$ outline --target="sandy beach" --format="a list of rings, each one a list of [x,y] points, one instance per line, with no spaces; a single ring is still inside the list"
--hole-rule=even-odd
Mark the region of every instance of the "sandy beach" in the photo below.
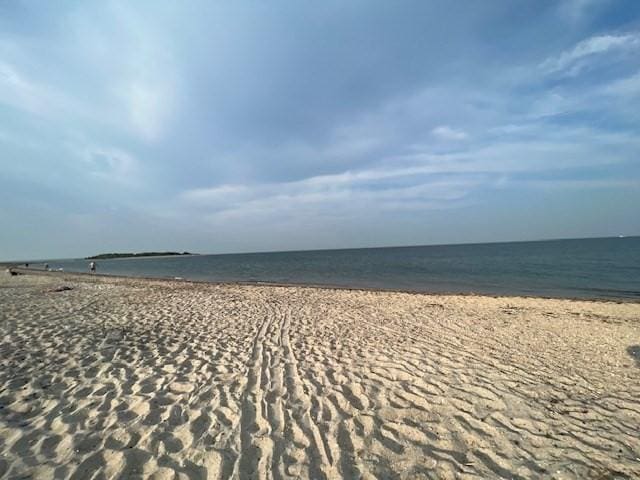
[[[496,478],[613,479],[640,478],[640,304],[549,299],[413,294],[293,287],[216,285],[69,275],[2,275],[0,279],[0,478],[138,478],[183,479],[254,478],[477,479]]]

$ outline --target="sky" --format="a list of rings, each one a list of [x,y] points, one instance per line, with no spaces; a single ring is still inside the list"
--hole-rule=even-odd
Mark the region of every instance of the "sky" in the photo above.
[[[640,234],[640,2],[633,0],[499,1],[233,1],[123,1],[0,2],[0,259],[68,258],[115,251],[173,250],[212,253],[478,242]]]

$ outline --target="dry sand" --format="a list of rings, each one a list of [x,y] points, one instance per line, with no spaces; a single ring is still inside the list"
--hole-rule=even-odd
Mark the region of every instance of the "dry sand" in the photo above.
[[[425,295],[290,287],[236,286],[67,276],[3,276],[0,280],[0,478],[274,478],[470,478],[640,478],[640,304],[539,299]],[[64,284],[72,290],[51,291]]]

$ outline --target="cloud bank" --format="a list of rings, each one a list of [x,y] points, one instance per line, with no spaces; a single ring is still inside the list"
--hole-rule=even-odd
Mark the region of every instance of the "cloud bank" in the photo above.
[[[589,1],[464,3],[454,11],[448,2],[409,2],[404,4],[324,2],[320,5],[278,2],[160,4],[153,2],[132,3],[115,0],[100,4],[70,3],[56,7],[28,2],[11,2],[0,5],[0,221],[12,227],[0,239],[0,258],[72,257],[104,251],[160,249],[223,252],[639,234],[640,124],[640,5],[632,1],[610,2]]]

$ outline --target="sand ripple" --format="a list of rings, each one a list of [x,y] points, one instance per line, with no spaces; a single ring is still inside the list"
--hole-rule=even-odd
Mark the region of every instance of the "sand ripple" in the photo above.
[[[533,478],[582,479],[640,478],[640,329],[640,305],[539,299],[439,296],[285,287],[224,286],[115,279],[29,275],[0,279],[0,478],[156,478],[160,479],[239,478],[369,478],[432,479]],[[72,290],[54,291],[63,284]]]

